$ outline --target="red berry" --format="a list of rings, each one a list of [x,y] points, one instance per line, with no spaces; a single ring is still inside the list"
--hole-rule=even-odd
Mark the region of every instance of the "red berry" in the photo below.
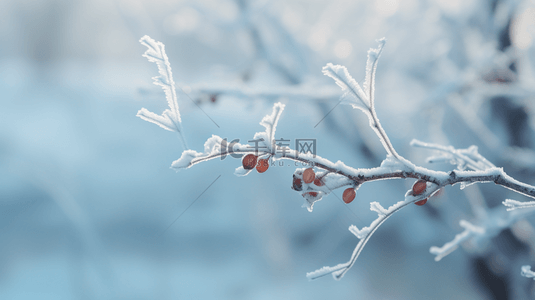
[[[317,177],[314,181],[314,184],[317,186],[323,186],[324,184],[322,180],[318,178]]]
[[[302,180],[294,176],[293,180],[293,184],[292,188],[297,191],[301,191],[302,189]]]
[[[262,173],[266,171],[269,167],[269,163],[268,159],[260,159],[259,161],[258,159],[258,163],[256,167],[256,168],[259,173]]]
[[[343,193],[343,201],[348,204],[352,202],[354,199],[356,195],[356,191],[352,188],[347,188]]]
[[[427,200],[427,198],[416,202],[415,203],[416,205],[421,206],[425,204],[426,204]]]
[[[423,193],[426,189],[426,181],[421,179],[414,183],[414,184],[412,188],[413,191],[413,195],[419,195]]]
[[[303,181],[308,184],[314,181],[315,177],[315,174],[312,168],[307,168],[303,173]]]
[[[242,163],[244,169],[249,170],[253,169],[256,166],[257,162],[257,156],[253,154],[248,154],[243,158]]]

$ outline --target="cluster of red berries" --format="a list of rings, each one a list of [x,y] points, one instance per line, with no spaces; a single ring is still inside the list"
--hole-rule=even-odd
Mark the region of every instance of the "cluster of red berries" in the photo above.
[[[302,183],[309,184],[313,182],[315,186],[323,186],[324,184],[322,177],[317,177],[313,169],[312,168],[308,168],[302,172],[302,179],[298,178],[294,173],[293,178],[293,183],[292,188],[297,191],[302,191]],[[347,188],[343,194],[343,201],[348,204],[353,201],[356,195],[356,192],[354,188]],[[313,197],[315,197],[319,194],[316,192],[306,192],[303,196],[307,194]],[[301,173],[297,174],[301,176]]]
[[[426,189],[426,187],[427,185],[425,180],[424,180],[421,179],[414,183],[414,184],[412,188],[413,192],[413,195],[416,196],[422,194]],[[427,198],[424,199],[416,202],[415,203],[416,205],[421,206],[427,203]]]
[[[244,169],[246,170],[250,170],[256,167],[256,170],[260,173],[266,172],[269,167],[269,157],[265,159],[258,159],[258,156],[257,156],[253,154],[248,154],[243,158],[242,163]]]

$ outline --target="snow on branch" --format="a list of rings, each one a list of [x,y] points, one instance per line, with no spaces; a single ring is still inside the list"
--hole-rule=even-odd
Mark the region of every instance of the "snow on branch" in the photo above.
[[[501,203],[507,207],[507,211],[512,211],[516,209],[523,208],[528,208],[535,207],[535,201],[522,202],[515,200],[509,199],[507,199]]]
[[[177,96],[175,88],[175,84],[173,80],[171,68],[168,58],[165,52],[165,47],[163,43],[157,42],[145,34],[140,40],[140,43],[148,48],[143,55],[145,57],[151,62],[156,63],[160,76],[153,77],[154,83],[156,85],[161,86],[165,93],[169,108],[159,115],[149,111],[145,108],[140,109],[136,115],[144,120],[155,124],[167,130],[177,132],[185,150],[188,149],[183,133],[181,125],[181,119],[177,100]]]
[[[370,210],[377,212],[378,216],[370,225],[359,230],[356,226],[352,225],[349,227],[349,231],[355,235],[359,240],[349,261],[348,262],[339,264],[333,267],[324,267],[313,272],[307,273],[307,277],[312,280],[331,274],[335,280],[340,280],[345,274],[355,263],[362,250],[376,230],[390,217],[395,213],[410,204],[427,198],[437,192],[439,187],[436,185],[432,185],[427,188],[425,192],[417,196],[413,195],[411,189],[405,196],[405,200],[396,203],[386,209],[377,202],[370,202]]]
[[[461,243],[467,240],[471,237],[475,235],[481,235],[485,234],[485,229],[474,225],[465,220],[460,220],[460,226],[466,229],[461,233],[456,235],[452,241],[445,244],[441,247],[434,246],[430,248],[430,252],[436,256],[434,261],[440,261],[444,257],[456,250]]]
[[[535,272],[531,271],[531,266],[527,265],[525,265],[521,267],[521,275],[527,278],[533,278],[535,281]]]
[[[254,135],[254,140],[262,140],[262,142],[267,148],[269,152],[274,152],[272,145],[275,138],[275,134],[277,125],[281,115],[285,107],[285,105],[279,102],[274,104],[272,114],[264,117],[260,123],[260,125],[264,126],[266,130],[263,132],[259,132]]]
[[[205,84],[189,86],[192,89],[190,95],[194,95],[194,97],[200,98],[208,96],[229,96],[244,99],[260,98],[270,100],[275,100],[283,97],[290,98],[294,101],[304,101],[329,102],[335,99],[339,98],[339,89],[330,85],[317,85],[307,84],[284,86],[263,86],[253,88],[249,86],[241,84],[228,83],[226,84],[213,84],[209,85]]]
[[[507,188],[530,197],[535,198],[534,187],[520,182],[509,176],[500,168],[498,168],[478,153],[478,149],[475,145],[465,149],[456,149],[450,145],[448,147],[436,144],[422,142],[414,139],[410,144],[411,146],[425,148],[439,151],[442,155],[429,157],[426,161],[431,162],[449,162],[456,165],[459,171],[470,169],[474,171],[485,171],[490,174],[492,173],[497,174],[494,182]],[[508,199],[503,202],[509,212],[519,208],[524,208],[535,207],[535,201],[524,202]],[[461,181],[461,190],[477,181]]]
[[[381,38],[383,39],[378,40],[379,46],[377,49],[372,49],[374,48],[369,49],[366,67],[366,71],[365,80],[363,85],[364,87],[364,91],[368,96],[372,107],[374,107],[375,78],[375,76],[378,60],[382,52],[384,46],[386,42],[386,38]]]
[[[430,143],[426,143],[413,139],[410,144],[411,146],[430,149],[439,151],[441,155],[428,157],[426,162],[433,163],[448,162],[452,164],[457,165],[457,169],[462,171],[469,169],[476,171],[483,171],[497,167],[494,165],[481,155],[478,152],[478,146],[473,145],[466,149],[456,149],[451,146],[444,146]],[[462,189],[476,182],[461,182],[460,188]]]
[[[533,213],[535,209],[528,209],[510,212],[506,211],[500,206],[492,209],[472,222],[469,222],[465,220],[460,220],[460,226],[466,229],[461,233],[457,234],[453,240],[444,244],[442,247],[438,247],[434,246],[430,248],[430,253],[436,255],[435,261],[440,261],[440,260],[454,251],[462,244],[469,241],[472,246],[479,247],[483,245],[488,245],[488,241],[495,237],[501,232],[509,227],[521,219]]]
[[[276,128],[281,115],[284,109],[285,105],[279,102],[274,104],[273,109],[271,114],[264,117],[259,124],[265,127],[265,131],[261,132],[257,132],[254,136],[254,140],[260,140],[265,146],[266,150],[260,151],[256,148],[235,142],[229,144],[227,140],[215,135],[209,138],[205,143],[204,148],[204,152],[198,152],[194,150],[185,150],[179,159],[175,160],[172,164],[172,168],[179,170],[179,169],[188,168],[198,163],[210,160],[216,158],[236,154],[240,155],[245,154],[265,155],[268,154],[274,155],[275,150],[272,146],[272,142],[275,138]],[[235,174],[241,176],[247,175],[252,170],[245,170],[241,166],[235,170]]]
[[[337,85],[341,87],[344,93],[340,99],[340,103],[352,105],[355,108],[357,108],[368,114],[371,108],[370,98],[366,95],[360,86],[350,74],[345,66],[337,65],[333,65],[332,63],[328,63],[323,69],[323,74],[324,74],[334,79]]]
[[[508,175],[500,168],[496,167],[479,154],[475,146],[464,149],[458,149],[412,140],[411,145],[440,151],[441,155],[428,159],[433,162],[447,161],[457,165],[457,169],[449,172],[436,171],[418,166],[397,154],[377,117],[374,105],[374,93],[375,75],[378,59],[385,43],[384,39],[379,40],[379,48],[369,50],[365,78],[363,88],[353,79],[345,67],[328,64],[323,69],[323,73],[333,78],[343,91],[340,102],[363,110],[369,119],[370,125],[379,138],[387,152],[387,157],[379,167],[367,169],[349,167],[340,161],[334,162],[311,153],[301,153],[288,147],[279,147],[274,144],[277,125],[285,106],[280,103],[275,103],[271,114],[264,117],[260,123],[266,130],[254,134],[254,139],[263,144],[262,151],[255,147],[227,141],[218,136],[214,135],[204,143],[204,152],[188,150],[182,133],[181,122],[171,68],[162,43],[154,41],[146,35],[139,41],[149,49],[143,55],[157,64],[160,75],[154,78],[155,83],[164,89],[169,106],[160,116],[143,108],[136,114],[143,119],[156,124],[167,130],[178,132],[185,149],[180,158],[172,163],[172,168],[179,169],[188,168],[197,163],[232,154],[254,154],[256,158],[271,159],[285,159],[305,163],[313,168],[319,182],[314,180],[305,182],[302,169],[298,169],[294,174],[294,190],[299,191],[305,199],[305,207],[311,212],[314,203],[337,188],[348,185],[356,191],[364,182],[399,178],[413,178],[425,183],[425,189],[414,193],[412,189],[405,194],[405,200],[396,203],[386,209],[378,202],[370,202],[370,209],[379,215],[369,226],[359,229],[353,225],[348,228],[359,240],[349,261],[332,267],[324,267],[306,275],[311,280],[330,274],[338,281],[353,266],[364,247],[374,233],[390,216],[410,204],[427,199],[444,186],[460,183],[462,187],[468,184],[479,182],[493,182],[528,197],[535,198],[535,187],[518,181]],[[471,238],[489,238],[532,210],[520,210],[505,215],[498,213],[489,215],[487,219],[477,220],[476,225],[463,220],[460,225],[466,229],[442,247],[432,247],[431,252],[436,255],[438,260],[455,250],[459,244]],[[522,207],[535,207],[535,201],[524,203],[509,199],[503,202],[511,210]],[[241,165],[234,173],[240,176],[249,174],[253,168],[244,169]]]
[[[466,149],[456,149],[451,146],[444,146],[436,144],[427,143],[414,139],[410,142],[410,146],[430,149],[439,151],[442,155],[429,157],[426,161],[431,163],[442,162],[449,162],[457,166],[460,171],[468,169],[481,171],[497,167],[494,165],[478,153],[478,147],[473,145]]]
[[[237,153],[242,150],[247,146],[237,143],[233,143],[230,145],[228,145],[227,141],[216,135],[212,135],[204,144],[204,152],[202,153],[198,152],[194,150],[184,150],[180,158],[176,160],[172,163],[171,167],[177,170],[190,167],[198,163],[221,157],[223,155],[229,155],[235,152]],[[229,150],[230,146],[234,150]]]
[[[387,153],[401,161],[402,160],[393,147],[386,133],[382,127],[376,114],[374,103],[375,103],[375,76],[378,60],[386,41],[383,37],[382,39],[378,40],[379,46],[377,49],[369,49],[368,55],[364,85],[364,89],[362,89],[349,73],[346,67],[329,63],[323,68],[323,74],[328,76],[334,79],[337,85],[339,85],[344,93],[340,99],[340,103],[352,105],[355,108],[362,110],[368,117],[371,128],[375,131]]]

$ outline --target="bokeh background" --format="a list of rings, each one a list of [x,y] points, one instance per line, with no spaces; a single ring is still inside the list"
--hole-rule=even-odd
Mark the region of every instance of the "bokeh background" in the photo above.
[[[412,138],[462,148],[477,145],[482,155],[520,181],[535,184],[535,74],[535,2],[531,0],[377,0],[371,1],[151,0],[4,0],[0,2],[0,282],[0,299],[528,299],[534,297],[534,281],[520,276],[520,265],[535,264],[535,219],[529,216],[477,243],[468,243],[437,263],[428,248],[445,244],[462,231],[459,220],[482,222],[478,209],[504,212],[503,199],[528,200],[493,184],[449,187],[423,207],[409,207],[396,214],[377,231],[354,266],[340,282],[328,277],[309,282],[304,275],[321,267],[347,261],[358,240],[346,229],[352,224],[365,227],[377,216],[368,209],[372,200],[386,207],[402,199],[413,180],[393,180],[366,184],[359,189],[355,202],[345,206],[339,189],[316,204],[312,213],[301,207],[304,198],[289,188],[295,167],[271,167],[266,173],[237,178],[232,172],[242,163],[237,159],[213,160],[176,173],[168,167],[183,151],[176,135],[134,116],[142,106],[159,113],[166,108],[164,94],[149,78],[157,75],[156,66],[140,56],[146,49],[137,41],[145,34],[165,44],[178,88],[182,124],[189,146],[199,152],[212,134],[244,142],[263,129],[258,123],[277,101],[287,104],[277,131],[278,139],[316,138],[319,156],[358,168],[377,167],[386,154],[361,112],[337,104],[341,91],[320,71],[327,62],[345,65],[357,80],[363,80],[367,52],[378,38],[388,38],[377,72],[376,94],[378,115],[398,152],[415,163],[440,170],[452,170],[452,165],[428,165],[425,159],[433,152],[409,147]]]

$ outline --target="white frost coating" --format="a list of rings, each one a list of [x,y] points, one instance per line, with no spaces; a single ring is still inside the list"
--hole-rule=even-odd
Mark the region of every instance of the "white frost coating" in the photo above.
[[[383,39],[377,40],[380,46],[376,49],[369,49],[366,67],[366,71],[365,80],[363,85],[364,91],[368,97],[370,101],[371,107],[374,107],[374,101],[375,79],[375,75],[377,67],[378,59],[380,56],[384,46],[386,42],[386,38],[381,38]]]
[[[475,235],[483,235],[486,233],[486,229],[484,227],[476,226],[465,220],[460,220],[460,226],[466,229],[461,233],[457,234],[453,240],[445,244],[441,247],[432,246],[430,249],[430,253],[436,255],[435,260],[437,262],[457,249],[461,243],[462,243]]]
[[[402,161],[401,157],[397,153],[391,143],[386,133],[382,127],[376,113],[374,106],[375,75],[378,59],[381,53],[386,40],[384,38],[377,41],[380,46],[376,49],[370,49],[368,53],[368,57],[364,87],[364,91],[360,86],[351,76],[344,66],[336,65],[329,63],[323,68],[323,73],[328,76],[334,79],[337,84],[341,87],[344,93],[340,99],[340,103],[345,104],[349,104],[358,109],[362,110],[368,117],[370,126],[376,133],[387,153]]]
[[[370,203],[370,210],[373,211],[377,212],[380,217],[383,217],[385,216],[390,212],[387,210],[383,207],[382,208],[381,204],[378,202],[375,201]]]
[[[516,209],[522,208],[526,208],[535,207],[535,201],[522,202],[515,200],[509,199],[507,199],[501,203],[507,207],[507,211],[512,211]]]
[[[342,104],[347,104],[351,105],[355,108],[360,109],[366,113],[369,113],[369,109],[371,108],[371,104],[369,99],[360,86],[353,78],[348,72],[346,67],[339,65],[333,65],[332,63],[328,63],[322,70],[323,74],[324,74],[334,79],[337,85],[341,87],[344,93],[340,99]]]
[[[488,243],[488,241],[495,237],[505,229],[510,227],[519,220],[533,213],[535,209],[531,208],[509,212],[504,211],[502,207],[497,207],[485,211],[485,213],[477,215],[477,218],[472,222],[468,222],[464,220],[460,220],[460,226],[466,229],[462,232],[457,234],[453,240],[445,244],[441,247],[431,247],[430,252],[436,255],[435,260],[438,261],[458,248],[464,241],[469,241],[472,248],[478,248],[485,247]],[[473,225],[475,223],[478,225]]]
[[[533,278],[535,281],[535,272],[531,271],[531,266],[529,265],[525,265],[521,267],[521,275],[527,278]]]
[[[415,196],[408,192],[405,197],[405,200],[397,202],[387,209],[383,208],[378,202],[374,202],[370,203],[370,209],[373,211],[378,212],[378,216],[370,225],[359,230],[356,226],[352,225],[349,227],[349,231],[355,235],[356,237],[360,239],[354,250],[350,259],[347,263],[343,263],[333,267],[324,267],[313,272],[307,273],[307,277],[310,281],[329,274],[332,274],[333,278],[337,280],[341,279],[349,269],[353,266],[364,247],[373,234],[379,227],[383,223],[392,215],[404,207],[415,202],[429,197],[438,191],[439,186],[431,183],[423,194]]]
[[[460,220],[460,221],[459,225],[464,228],[470,231],[480,235],[485,234],[486,231],[485,228],[478,226],[476,226],[465,220]]]
[[[275,99],[290,98],[294,101],[309,101],[313,99],[317,101],[327,102],[339,98],[339,89],[331,85],[305,84],[286,86],[259,86],[251,87],[245,84],[231,84],[233,83],[218,84],[212,83],[210,84],[190,85],[191,90],[191,94],[206,95],[229,95],[236,98],[243,98],[244,100],[261,98],[270,100]]]
[[[349,261],[331,268],[326,268],[324,267],[322,272],[315,271],[306,275],[311,280],[312,280],[330,273],[332,273],[334,279],[339,280],[343,277],[348,270],[353,266],[364,247],[370,238],[382,223],[398,210],[413,202],[405,200],[390,206],[388,210],[381,210],[382,212],[386,212],[386,214],[379,213],[378,218],[371,223],[369,227],[365,227],[361,230],[355,227],[350,227],[350,231],[357,236],[360,240],[355,248]],[[371,208],[376,208],[372,203]]]
[[[200,162],[209,160],[220,157],[222,152],[221,146],[224,142],[222,138],[213,134],[204,144],[204,153],[200,153],[193,150],[185,150],[182,154],[180,158],[172,163],[171,167],[175,169],[188,168],[195,164]],[[236,144],[236,147],[240,147],[243,145]]]
[[[366,237],[370,231],[370,229],[369,227],[365,227],[360,230],[354,225],[350,225],[349,230],[350,232],[354,234],[357,238],[362,239]]]
[[[140,40],[140,43],[147,47],[147,51],[142,55],[150,61],[156,63],[160,76],[153,76],[154,84],[161,86],[165,93],[169,108],[164,111],[160,116],[143,108],[138,111],[137,116],[149,122],[156,124],[165,129],[171,131],[176,131],[179,135],[181,141],[185,149],[188,149],[187,145],[184,138],[181,125],[181,121],[175,88],[175,84],[173,80],[171,68],[168,58],[165,52],[165,47],[163,43],[157,42],[145,34]]]
[[[317,195],[315,196],[310,195],[309,192],[303,193],[302,196],[303,196],[305,200],[303,205],[302,206],[302,207],[307,208],[308,211],[311,212],[313,211],[313,207],[314,203],[321,200],[324,194],[323,192],[319,191],[313,191],[317,193]]]
[[[257,132],[254,136],[254,140],[262,139],[268,150],[268,152],[274,152],[272,148],[272,144],[275,138],[276,127],[283,111],[285,107],[285,105],[279,102],[274,104],[273,109],[271,115],[266,115],[259,124],[263,126],[267,129],[263,132]]]
[[[414,139],[410,144],[411,146],[431,149],[439,151],[443,154],[442,155],[429,157],[426,161],[431,163],[438,162],[448,162],[457,165],[458,170],[464,171],[467,168],[476,171],[483,171],[497,167],[479,154],[477,146],[473,145],[466,149],[456,149],[451,146],[444,146],[436,144],[422,142]],[[469,183],[461,186],[461,189],[471,184]]]
[[[184,150],[180,158],[176,160],[172,163],[171,167],[177,169],[185,168],[189,168],[192,164],[192,161],[196,158],[200,157],[204,154],[202,153],[197,152],[194,150]]]
[[[339,188],[338,184],[342,182],[338,179],[341,177],[346,180],[342,183],[345,185],[352,184],[352,182],[345,177],[337,174],[328,174],[328,177],[326,171],[319,170],[315,170],[315,178],[320,178],[324,185],[318,186],[313,182],[307,184],[303,180],[301,185],[302,189],[299,191],[304,200],[302,207],[307,209],[307,210],[312,213],[314,204],[319,201],[325,196],[331,193],[335,189]],[[297,178],[302,180],[303,173],[306,168],[297,168],[294,172],[293,176]],[[316,193],[316,195],[311,194],[309,193]]]
[[[324,276],[329,274],[333,274],[338,271],[348,267],[348,263],[344,263],[340,264],[336,265],[338,266],[331,267],[325,266],[315,271],[307,273],[306,276],[309,280],[313,280]]]
[[[179,159],[173,162],[171,166],[176,169],[188,168],[197,163],[209,160],[230,154],[228,147],[230,147],[227,141],[216,135],[212,135],[204,144],[204,153],[200,153],[193,150],[188,150],[184,151]],[[281,103],[274,104],[272,114],[264,117],[260,123],[260,124],[266,128],[265,132],[257,132],[254,137],[255,139],[264,138],[264,143],[269,150],[268,152],[272,152],[271,147],[271,142],[274,138],[276,127],[281,114],[283,112],[285,105]],[[250,152],[251,150],[249,146],[238,143],[232,143],[232,149],[235,153],[246,152]],[[252,170],[245,170],[241,165],[233,172],[238,176],[247,176]]]
[[[389,154],[388,154],[386,158],[381,162],[380,167],[384,169],[385,173],[386,173],[403,170],[407,171],[411,171],[411,169],[407,166],[409,165],[404,164],[397,159],[393,156]]]
[[[244,166],[239,166],[241,167],[236,168],[234,174],[237,176],[245,176],[249,174],[253,169],[247,170],[242,167]]]
[[[440,260],[454,251],[458,248],[460,243],[466,240],[470,237],[472,233],[470,231],[466,230],[461,233],[456,235],[454,239],[452,241],[445,244],[441,247],[432,246],[430,249],[430,253],[436,255],[435,257],[435,261],[440,261]]]

